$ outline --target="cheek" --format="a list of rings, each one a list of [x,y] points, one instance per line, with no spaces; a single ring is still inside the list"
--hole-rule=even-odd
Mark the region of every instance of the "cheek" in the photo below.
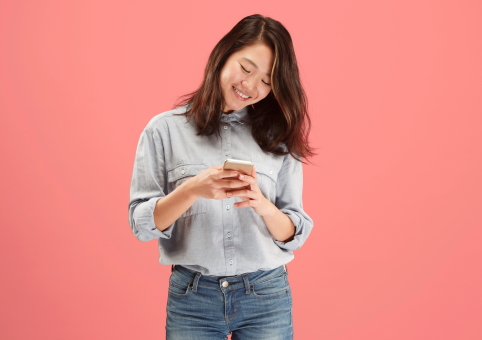
[[[230,84],[234,83],[239,80],[239,76],[234,67],[229,65],[227,65],[223,70],[220,75],[221,83],[227,86],[230,86]]]
[[[232,77],[232,71],[230,65],[225,65],[223,69],[221,70],[220,74],[220,78],[221,84],[225,85],[230,82],[230,78]]]
[[[228,80],[228,76],[226,72],[222,72],[220,75],[219,79],[222,89],[225,90],[223,89],[227,86]]]

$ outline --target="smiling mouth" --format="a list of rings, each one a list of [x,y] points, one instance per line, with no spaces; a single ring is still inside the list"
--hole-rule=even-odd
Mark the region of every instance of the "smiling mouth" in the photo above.
[[[248,96],[241,92],[233,86],[234,92],[240,97],[245,100],[246,99],[248,99],[252,97]]]

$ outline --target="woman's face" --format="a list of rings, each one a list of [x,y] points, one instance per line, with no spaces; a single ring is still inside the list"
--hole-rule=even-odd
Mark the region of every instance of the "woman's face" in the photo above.
[[[227,60],[220,73],[220,82],[225,104],[223,112],[230,113],[234,110],[239,110],[247,106],[255,103],[265,98],[271,90],[271,70],[273,63],[273,53],[267,45],[260,43],[247,46],[231,55]]]

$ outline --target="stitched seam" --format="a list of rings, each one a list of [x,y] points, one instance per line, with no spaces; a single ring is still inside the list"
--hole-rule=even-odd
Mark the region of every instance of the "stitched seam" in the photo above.
[[[280,292],[267,295],[261,295],[255,294],[257,293],[253,291],[253,296],[254,296],[261,299],[270,298],[274,297],[288,294],[288,290],[286,289],[282,291],[280,291]]]
[[[279,273],[281,274],[274,277],[268,278],[261,281],[252,282],[252,284],[258,284],[269,281],[270,280],[271,280],[281,277],[282,275],[286,275],[284,273],[286,272],[281,272],[283,273]]]
[[[231,318],[228,318],[227,321],[229,321],[233,320],[236,315],[237,315],[236,300],[236,294],[233,294],[233,300],[232,307],[234,311],[234,312]]]
[[[180,167],[185,166],[206,166],[206,164],[204,163],[184,163],[176,165],[174,167],[167,169],[167,173],[168,172],[172,171]]]

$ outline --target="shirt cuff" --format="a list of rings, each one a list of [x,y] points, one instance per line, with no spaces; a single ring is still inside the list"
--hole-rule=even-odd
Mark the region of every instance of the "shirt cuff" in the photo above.
[[[274,239],[274,241],[280,248],[285,250],[292,251],[299,249],[301,246],[301,244],[300,240],[302,232],[301,219],[297,214],[290,210],[286,210],[282,209],[280,210],[287,215],[291,220],[295,227],[295,233],[294,237],[290,241],[286,242],[279,241]]]
[[[142,236],[143,234],[147,241],[154,238],[162,238],[169,239],[171,236],[173,225],[162,231],[156,228],[153,215],[156,204],[159,199],[162,199],[162,197],[153,197],[147,201],[140,203],[136,208],[134,212],[134,218],[135,227]]]

